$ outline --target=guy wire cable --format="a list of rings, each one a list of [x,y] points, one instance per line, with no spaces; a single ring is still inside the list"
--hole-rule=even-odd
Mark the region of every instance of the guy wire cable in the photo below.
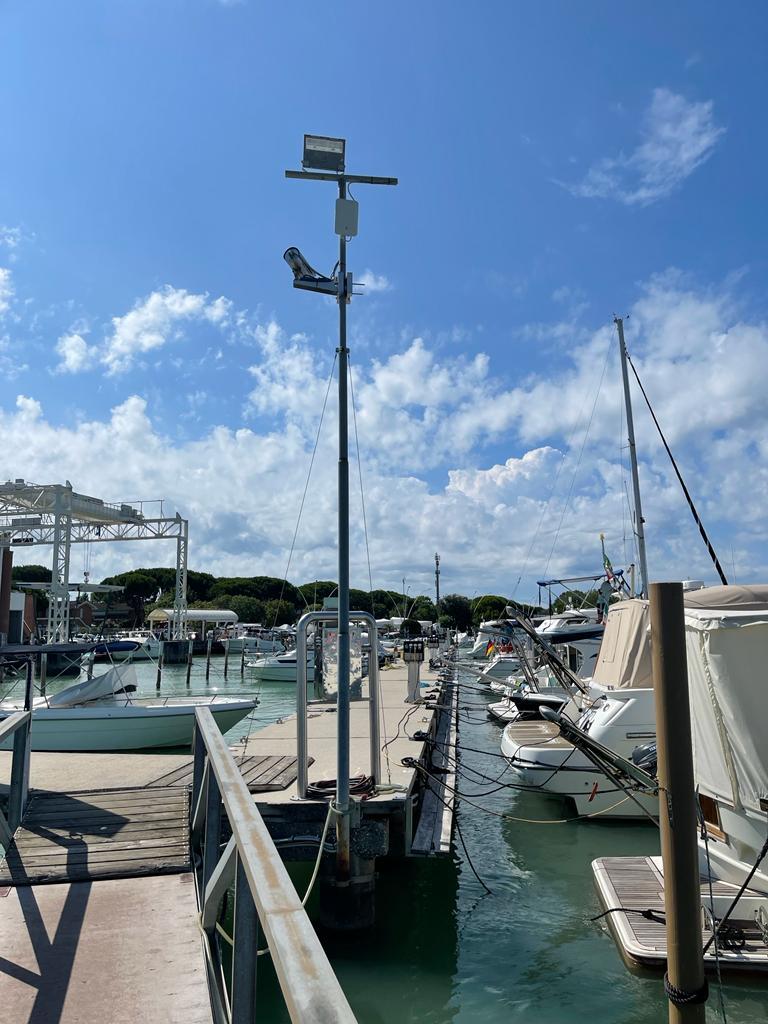
[[[723,585],[728,585],[727,579],[714,549],[695,506],[662,430],[633,362],[627,351],[627,358],[665,449],[668,455],[689,507],[705,545]]]

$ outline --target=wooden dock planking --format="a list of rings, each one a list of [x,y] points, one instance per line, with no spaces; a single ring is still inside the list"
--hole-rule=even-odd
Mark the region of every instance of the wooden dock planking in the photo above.
[[[210,1024],[212,1018],[191,873],[174,877],[162,876],[58,884],[10,889],[0,901],[0,997],[3,1019],[18,1024],[130,1024],[140,1021],[179,1024]]]
[[[592,863],[593,874],[603,909],[618,907],[637,910],[653,910],[658,919],[647,919],[639,914],[619,912],[608,914],[605,919],[624,959],[631,966],[661,968],[666,965],[667,945],[664,918],[664,880],[658,858],[640,856],[636,857],[599,858]],[[745,929],[746,943],[742,950],[720,949],[721,968],[732,971],[753,971],[764,972],[768,970],[768,948],[753,925],[751,929],[748,922],[737,922]],[[738,888],[728,882],[713,882],[714,896],[733,897]],[[711,946],[704,959],[706,969],[714,969],[716,965],[714,950]],[[701,883],[702,904],[709,902],[709,884]],[[711,929],[702,927],[703,944],[711,937]],[[747,890],[746,895],[760,895]]]
[[[296,755],[264,755],[260,756],[247,755],[236,757],[236,762],[251,793],[278,791],[284,789],[296,780],[298,772]],[[188,786],[192,785],[193,762],[190,760],[146,784],[149,788]]]
[[[68,795],[54,793],[35,793],[31,798],[21,827],[17,830],[13,842],[0,866],[0,885],[25,885],[184,872],[190,870],[188,835],[188,794],[185,788],[137,789],[90,792]]]

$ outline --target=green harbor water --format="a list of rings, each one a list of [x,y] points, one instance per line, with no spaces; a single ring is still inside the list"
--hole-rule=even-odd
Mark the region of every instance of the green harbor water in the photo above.
[[[459,790],[477,804],[460,801],[457,822],[476,871],[492,892],[488,895],[471,870],[457,835],[452,859],[382,863],[379,870],[376,926],[355,936],[320,935],[359,1024],[507,1024],[515,1021],[554,1024],[582,1021],[594,1024],[660,1024],[668,1019],[661,977],[628,972],[603,924],[589,919],[600,911],[589,864],[597,856],[658,853],[658,834],[652,825],[573,821],[563,824],[535,824],[511,819],[554,819],[574,813],[555,800],[503,788],[475,799],[472,794],[496,788],[461,780]],[[496,779],[504,766],[497,756],[501,730],[475,707],[460,717],[461,763]],[[729,1024],[754,1024],[768,1020],[768,986],[728,981],[723,988]],[[270,684],[260,688],[258,709],[227,736],[231,741],[294,712],[296,687]],[[288,1019],[268,956],[261,958],[258,979],[259,1019],[281,1024]],[[213,660],[207,692],[229,693],[253,688],[236,667],[224,682],[222,658]],[[166,666],[161,694],[186,693],[185,666]],[[155,668],[147,662],[136,665],[141,694],[155,694]],[[204,690],[204,659],[194,662],[191,691]],[[713,978],[707,1022],[722,1020]],[[303,892],[311,867],[290,868],[298,889]],[[477,693],[464,703],[477,703]]]

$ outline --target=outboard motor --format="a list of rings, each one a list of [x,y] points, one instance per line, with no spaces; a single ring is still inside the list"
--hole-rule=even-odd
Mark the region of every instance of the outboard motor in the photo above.
[[[656,776],[657,770],[657,742],[653,741],[638,746],[634,748],[631,754],[631,760],[635,765],[651,775]]]

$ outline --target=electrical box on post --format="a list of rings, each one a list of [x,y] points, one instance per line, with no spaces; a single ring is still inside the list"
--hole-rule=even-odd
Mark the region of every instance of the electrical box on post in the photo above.
[[[335,208],[335,233],[340,236],[351,237],[356,236],[358,232],[358,213],[359,205],[357,201],[352,199],[337,198]]]

